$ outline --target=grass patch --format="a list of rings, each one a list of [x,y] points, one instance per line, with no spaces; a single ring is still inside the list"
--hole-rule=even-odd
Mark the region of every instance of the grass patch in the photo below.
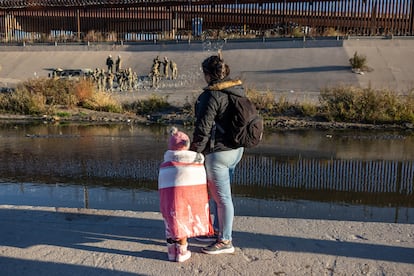
[[[56,107],[63,106],[70,108],[77,106],[99,111],[105,111],[118,113],[123,111],[121,105],[108,94],[101,92],[97,92],[91,80],[38,78],[24,82],[17,87],[15,91],[8,93],[4,93],[0,94],[0,111],[10,113],[30,115],[39,115],[41,114],[52,115],[56,113]]]
[[[360,88],[349,86],[339,86],[337,87],[322,89],[319,100],[319,104],[307,103],[290,102],[284,97],[275,98],[271,92],[262,93],[251,89],[247,90],[247,95],[252,101],[263,116],[270,119],[279,116],[284,116],[305,117],[330,121],[341,122],[378,124],[395,124],[414,123],[414,90],[403,96],[388,90],[377,90],[370,88]]]
[[[4,93],[0,94],[0,111],[7,113],[17,114],[36,115],[44,113],[46,110],[46,104],[45,106],[46,96],[36,94],[32,95],[28,90],[24,89],[17,89],[16,91],[8,93]]]
[[[259,92],[253,89],[247,89],[247,97],[254,103],[261,114],[267,117],[278,116],[282,115],[297,116],[316,116],[318,112],[318,107],[315,105],[306,102],[302,103],[291,103],[284,97],[280,97],[277,99],[275,99],[275,95],[270,91],[264,92]]]
[[[124,109],[128,111],[132,111],[136,113],[138,115],[147,115],[153,113],[162,112],[172,108],[172,107],[168,102],[168,97],[166,96],[163,97],[158,95],[152,94],[146,99],[136,101],[131,103],[125,104],[123,106]]]
[[[361,88],[342,86],[340,87],[330,88],[322,90],[320,98],[321,106],[321,112],[324,117],[331,121],[367,123],[379,124],[390,123],[414,123],[414,92],[412,91],[406,96],[402,96],[388,90],[375,90],[371,88]]]
[[[115,113],[119,113],[123,112],[123,110],[122,105],[117,102],[117,101],[113,99],[111,95],[105,92],[95,92],[91,97],[87,98],[86,98],[79,104],[81,107],[97,111],[110,112]]]
[[[71,113],[67,112],[58,112],[57,111],[56,116],[63,118],[66,118],[71,117]]]
[[[361,55],[356,52],[355,51],[353,57],[349,59],[350,64],[353,70],[366,71],[371,71],[369,67],[367,65],[367,59],[365,55]]]
[[[338,122],[382,124],[397,124],[414,123],[414,89],[405,95],[400,95],[390,90],[377,90],[370,88],[360,88],[349,86],[338,86],[324,89],[320,93],[319,104],[290,102],[284,97],[277,98],[271,91],[262,92],[252,89],[247,89],[247,95],[257,107],[261,115],[266,119],[270,119],[280,116],[308,117]],[[183,106],[179,108],[170,105],[167,96],[151,95],[145,99],[122,105],[109,94],[104,92],[98,92],[90,80],[42,79],[37,79],[25,82],[19,85],[15,91],[0,93],[0,112],[14,114],[37,115],[55,115],[61,117],[70,117],[70,108],[76,106],[98,111],[102,111],[114,113],[131,112],[143,116],[152,115],[161,113],[175,115],[179,114],[188,118],[188,124],[192,123],[190,118],[194,118],[194,105],[196,96],[186,98]]]

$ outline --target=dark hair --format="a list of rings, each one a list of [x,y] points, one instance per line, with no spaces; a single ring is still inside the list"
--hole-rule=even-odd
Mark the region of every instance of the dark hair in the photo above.
[[[219,53],[218,55],[214,55],[207,58],[202,62],[202,67],[203,73],[210,75],[212,79],[213,80],[211,81],[224,79],[226,77],[230,74],[230,70],[229,65],[225,64],[220,52]]]

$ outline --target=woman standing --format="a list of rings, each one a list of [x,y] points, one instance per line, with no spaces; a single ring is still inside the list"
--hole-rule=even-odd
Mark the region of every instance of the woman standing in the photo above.
[[[202,68],[205,79],[208,85],[198,97],[195,107],[196,122],[191,146],[191,150],[205,154],[205,164],[207,175],[207,183],[210,194],[217,208],[213,208],[214,220],[213,226],[216,234],[216,240],[210,245],[202,249],[202,252],[209,254],[234,253],[234,248],[232,242],[232,231],[234,215],[234,209],[231,191],[231,182],[234,170],[241,159],[243,154],[244,148],[233,145],[232,139],[227,136],[224,130],[229,129],[231,121],[231,110],[229,106],[229,95],[246,96],[240,80],[233,80],[229,78],[230,70],[229,66],[225,62],[220,54],[211,56],[202,62]]]

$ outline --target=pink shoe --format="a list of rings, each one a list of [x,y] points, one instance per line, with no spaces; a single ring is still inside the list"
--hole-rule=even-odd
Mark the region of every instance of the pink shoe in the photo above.
[[[177,255],[177,251],[176,244],[174,243],[167,243],[168,255],[168,260],[171,261],[176,261]]]
[[[176,260],[178,262],[183,262],[187,260],[191,257],[191,253],[188,249],[187,251],[188,243],[184,245],[181,245],[177,243],[176,246],[177,251]]]

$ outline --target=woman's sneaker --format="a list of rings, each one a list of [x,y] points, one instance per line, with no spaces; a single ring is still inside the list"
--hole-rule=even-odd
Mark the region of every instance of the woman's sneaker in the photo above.
[[[202,252],[208,254],[219,254],[230,253],[234,253],[235,250],[233,246],[231,241],[215,241],[217,242],[213,243],[210,245],[201,249]]]

